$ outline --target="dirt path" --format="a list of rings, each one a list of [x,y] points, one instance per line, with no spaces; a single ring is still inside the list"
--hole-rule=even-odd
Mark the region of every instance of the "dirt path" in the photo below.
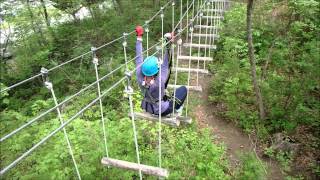
[[[203,91],[202,93],[192,94],[201,101],[196,106],[194,111],[192,112],[197,121],[198,127],[210,127],[215,135],[218,142],[225,144],[227,149],[227,155],[229,159],[232,170],[238,167],[240,162],[239,159],[239,154],[246,152],[254,152],[253,147],[254,143],[250,140],[249,136],[243,133],[241,129],[235,126],[235,124],[222,119],[217,116],[217,109],[214,105],[210,104],[208,100],[209,92],[209,84],[208,82],[212,82],[212,77],[206,75],[205,77],[201,77],[199,80],[202,86]],[[271,160],[262,159],[268,166],[266,170],[268,179],[276,180],[280,180],[284,179],[279,166],[275,161]],[[262,158],[262,153],[258,150],[258,155]],[[206,78],[206,83],[204,80]]]

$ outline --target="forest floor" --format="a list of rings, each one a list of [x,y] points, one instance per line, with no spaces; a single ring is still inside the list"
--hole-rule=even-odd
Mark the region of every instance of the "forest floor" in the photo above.
[[[257,144],[256,140],[246,134],[238,127],[232,122],[219,117],[217,112],[222,108],[217,105],[213,104],[208,101],[209,93],[209,83],[207,82],[212,82],[212,77],[206,75],[199,78],[199,83],[202,87],[202,93],[192,93],[193,99],[198,99],[198,102],[195,103],[195,106],[191,113],[196,120],[197,126],[200,128],[210,128],[215,136],[214,143],[223,143],[226,147],[226,152],[230,162],[231,172],[235,172],[235,170],[239,167],[240,163],[240,154],[248,152],[252,152],[256,154],[262,162],[268,166],[266,170],[267,174],[267,179],[278,180],[284,179],[280,166],[277,162],[268,158],[263,158],[263,151]]]

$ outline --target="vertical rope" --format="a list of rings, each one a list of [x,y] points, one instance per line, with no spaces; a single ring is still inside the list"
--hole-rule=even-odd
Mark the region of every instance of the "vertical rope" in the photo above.
[[[190,45],[189,50],[189,65],[188,80],[187,96],[186,102],[187,100],[186,104],[187,102],[186,107],[186,115],[185,115],[187,118],[188,112],[189,99],[190,85],[190,78],[191,72],[190,74],[191,63],[192,49],[190,48],[192,48]],[[190,42],[192,42],[193,36],[193,19],[190,26]]]
[[[187,26],[189,23],[189,12],[187,12],[187,18],[186,16],[187,20],[186,18]],[[186,42],[188,42],[188,38],[189,34],[188,27],[186,33],[187,34],[186,37]],[[189,0],[187,0],[187,10],[185,11],[188,11],[189,5]],[[190,43],[192,43],[191,41]]]
[[[161,136],[162,114],[161,116],[162,110],[162,85],[161,78],[162,76],[161,71],[162,71],[161,67],[164,60],[164,50],[163,52],[164,46],[164,18],[163,7],[161,7],[161,16],[160,14],[161,20],[161,27],[162,37],[161,54],[161,61],[159,65],[159,125],[158,123],[159,127],[158,134],[159,134],[158,138],[159,138],[158,144],[159,142],[158,148],[159,146],[158,152],[159,150],[159,166],[161,169],[162,165],[161,156],[162,156],[161,147]]]
[[[221,4],[222,3],[218,1],[218,6],[219,12],[217,17],[216,15],[217,18],[214,19],[217,19],[218,24],[219,28],[221,24],[220,18],[218,18],[219,17],[223,14],[221,14],[222,11]],[[217,30],[217,35],[218,33],[218,28]]]
[[[146,21],[145,23],[146,27],[145,30],[147,38],[146,42],[147,52],[147,58],[149,55],[149,21]]]
[[[102,126],[103,132],[103,136],[105,147],[105,152],[108,159],[109,157],[107,142],[107,137],[105,125],[105,121],[103,109],[102,104],[101,94],[100,83],[98,80],[99,80],[98,65],[99,65],[97,56],[96,55],[96,48],[94,47],[91,48],[93,59],[92,63],[94,64],[95,72],[97,83],[97,89],[98,95],[100,99],[99,100],[100,111]]]
[[[208,26],[204,29],[206,29],[205,32],[205,43],[207,46],[208,42],[208,33],[209,19],[209,15],[207,14],[206,13],[207,18],[206,19],[206,26]],[[207,57],[207,50],[209,51],[210,51],[210,47],[207,49],[207,47],[205,47],[205,51],[204,54],[205,52],[204,56]],[[206,5],[207,5],[205,9],[207,13],[208,7],[210,7],[210,2],[207,2]],[[206,67],[206,62],[204,59],[203,64],[204,67],[203,68],[205,71]],[[211,18],[212,20],[212,18],[210,15]],[[210,35],[212,36],[211,33]]]
[[[47,89],[51,90],[50,91],[56,107],[57,105],[58,107],[58,102],[54,92],[53,85],[48,79],[48,70],[44,68],[41,68],[41,72],[44,83]],[[65,139],[67,143],[68,149],[72,159],[76,172],[77,175],[79,180],[81,180],[81,178],[78,167],[77,163],[75,159],[71,144],[65,127],[63,129],[63,134],[64,132]],[[64,122],[62,117],[61,112],[59,107],[56,108],[57,112],[57,115],[61,124],[61,126]]]
[[[183,0],[180,0],[180,29],[182,29],[182,13],[183,15],[182,8]]]
[[[194,19],[195,13],[194,15],[195,11],[195,0],[193,0],[192,3],[192,16]]]
[[[200,55],[200,48],[201,40],[201,36],[202,30],[201,32],[202,27],[201,29],[202,25],[202,20],[203,14],[202,9],[198,10],[200,11],[199,20],[200,18],[200,26],[199,30],[198,45],[199,45],[198,48],[198,53],[197,68],[197,74],[196,83],[198,87],[199,85],[199,69],[200,59],[199,61]]]
[[[199,12],[200,6],[200,0],[198,0],[197,5],[197,9]],[[196,24],[199,24],[199,20],[198,22],[199,18],[198,20],[199,15],[197,18],[197,20]],[[201,25],[201,24],[200,23],[200,25]]]
[[[174,97],[175,97],[176,97],[176,92],[177,80],[178,71],[177,70],[179,64],[179,60],[178,58],[176,59],[176,63],[175,67],[176,67],[175,71],[174,90]],[[177,50],[177,57],[179,56],[181,55],[181,49],[182,41],[181,36],[180,38],[177,42],[178,45]],[[173,109],[175,110],[175,108],[176,98],[175,98],[174,98],[173,102]],[[179,30],[179,34],[180,34],[182,30],[180,28]],[[175,112],[175,111],[173,111],[173,117]]]
[[[133,102],[132,98],[133,90],[131,87],[131,74],[128,69],[128,65],[127,55],[126,51],[127,43],[126,39],[127,33],[123,33],[124,39],[122,46],[123,44],[124,55],[126,66],[126,73],[125,73],[127,77],[127,85],[125,91],[127,93],[129,100],[130,112],[132,124],[134,136],[135,149],[136,151],[137,162],[139,166],[139,174],[140,180],[142,180],[142,173],[140,165],[139,147],[138,144],[136,128],[135,123],[134,111]]]
[[[177,79],[177,75],[176,77],[178,65],[177,61],[178,63],[178,58],[175,59],[174,49],[174,45],[173,41],[171,43],[172,58],[173,62],[172,62],[175,68],[175,78],[174,80],[176,84]],[[175,1],[173,0],[172,5],[172,29],[171,40],[173,40],[174,36],[175,36],[174,32],[175,20],[174,21],[175,15],[175,10],[174,12],[175,6]],[[175,112],[175,100],[177,99],[173,98],[173,108],[172,106],[173,111],[172,113],[174,118]],[[176,86],[174,86],[173,90],[174,98],[176,95]],[[179,56],[178,52],[179,52],[177,49],[177,57]],[[176,61],[176,64],[175,62]]]
[[[212,18],[211,18],[210,23],[210,30],[209,34],[210,34],[213,36],[209,38],[209,43],[210,45],[214,45],[214,39],[215,31],[216,25],[215,27],[215,22],[214,18]],[[214,16],[214,12],[212,11],[216,10],[214,8],[214,3],[210,3],[211,8],[208,9],[210,10],[209,13],[211,17],[212,17]],[[209,50],[208,56],[211,57],[211,50]]]

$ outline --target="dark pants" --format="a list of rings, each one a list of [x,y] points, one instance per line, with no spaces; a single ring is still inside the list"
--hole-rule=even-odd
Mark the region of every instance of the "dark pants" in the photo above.
[[[175,102],[175,106],[174,108],[175,110],[180,108],[183,104],[186,98],[187,94],[187,88],[184,86],[182,86],[176,89],[175,97],[177,100]],[[169,106],[167,110],[162,113],[162,116],[165,116],[173,112],[173,99],[171,100],[169,100]]]

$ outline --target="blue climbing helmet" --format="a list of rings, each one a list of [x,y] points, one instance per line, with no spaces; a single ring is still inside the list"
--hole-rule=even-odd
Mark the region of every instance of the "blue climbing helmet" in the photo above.
[[[158,73],[159,70],[158,65],[158,58],[154,56],[150,56],[146,58],[142,66],[142,73],[146,76],[152,76]]]

